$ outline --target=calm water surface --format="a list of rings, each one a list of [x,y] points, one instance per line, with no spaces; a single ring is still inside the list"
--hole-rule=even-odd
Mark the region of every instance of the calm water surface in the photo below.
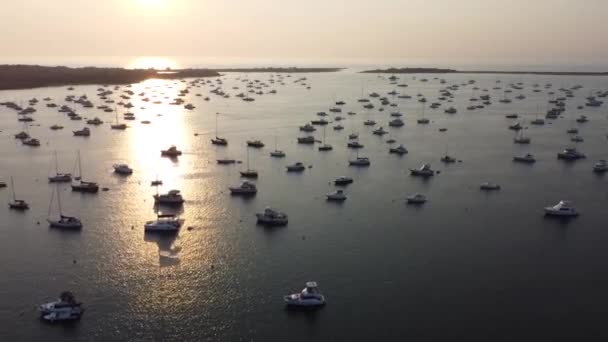
[[[268,82],[270,74],[227,74],[222,88],[233,96],[228,100],[208,93],[214,86],[193,87],[185,99],[197,107],[192,111],[168,104],[187,83],[155,80],[133,85],[130,90],[164,102],[157,106],[136,95],[131,98],[137,118],[126,131],[109,130],[115,114],[70,103],[83,117],[100,116],[107,124],[93,128],[89,138],[73,137],[71,132],[86,125],[45,106],[44,96],[61,106],[66,95],[86,95],[98,106],[97,86],[77,86],[72,92],[63,87],[0,92],[0,100],[25,104],[33,96],[40,100],[29,132],[43,143],[38,149],[21,145],[12,135],[24,129],[14,111],[0,106],[0,180],[14,176],[17,196],[30,202],[31,209],[23,214],[0,206],[0,341],[219,340],[406,340],[508,340],[539,337],[570,340],[585,337],[607,337],[608,233],[606,222],[608,195],[606,178],[590,172],[597,159],[608,159],[608,122],[605,107],[576,109],[592,91],[608,89],[606,78],[478,75],[446,75],[449,85],[475,79],[479,88],[488,88],[495,104],[482,110],[466,111],[471,96],[483,94],[466,85],[456,92],[455,102],[425,113],[432,123],[425,126],[415,124],[422,108],[414,96],[421,92],[433,103],[441,86],[431,75],[426,83],[405,75],[399,80],[410,85],[396,90],[415,99],[390,99],[399,104],[406,126],[388,128],[390,106],[383,112],[363,109],[356,99],[373,91],[384,95],[395,88],[385,78],[345,71],[339,73],[295,75],[264,90],[276,89],[278,94],[255,96],[256,102],[245,103],[233,95],[245,90],[244,78]],[[57,150],[61,172],[75,172],[76,150],[80,150],[84,177],[110,189],[93,195],[70,192],[69,184],[59,185],[64,212],[79,216],[85,225],[80,233],[49,229],[45,223],[53,188],[45,179],[53,171],[52,154]],[[533,143],[527,146],[513,144],[505,113],[522,113],[528,121],[547,108],[548,90],[533,94],[533,84],[553,83],[553,89],[583,85],[568,102],[565,117],[526,130]],[[150,182],[158,176],[165,184],[160,190],[181,189],[186,200],[181,213],[187,228],[172,238],[144,234],[143,223],[155,217]],[[316,117],[315,112],[328,110],[335,100],[344,100],[342,131],[327,130],[327,141],[335,147],[331,152],[318,152],[316,146],[297,145],[298,127]],[[69,288],[86,304],[87,312],[77,324],[51,325],[40,322],[34,307]],[[216,165],[216,158],[246,159],[245,140],[262,139],[267,147],[250,152],[251,167],[259,170],[258,195],[249,199],[230,197],[227,186],[238,185],[244,164]],[[286,311],[281,296],[301,289],[307,280],[317,280],[329,304],[315,313]],[[571,164],[556,160],[556,153],[571,144],[566,133],[580,113],[589,116],[590,122],[579,125],[586,142],[576,144],[589,158]],[[571,221],[544,219],[541,209],[562,199],[572,200],[583,215]],[[271,229],[256,226],[254,214],[270,204],[289,214],[288,227]],[[363,154],[373,161],[368,169],[347,166],[354,153],[346,148],[347,134],[359,131]],[[324,194],[334,189],[331,181],[342,174],[356,179],[346,190],[349,197],[344,204],[326,203]],[[526,99],[500,104],[501,90],[492,90],[498,78],[507,83],[524,82]],[[442,173],[426,181],[408,175],[407,170],[429,162]],[[212,146],[208,139],[215,134],[215,113],[220,111],[219,134],[230,141],[227,147]],[[389,136],[408,147],[410,153],[401,157],[387,154]],[[430,201],[422,207],[406,206],[404,197],[416,192],[426,193]],[[160,157],[159,151],[175,143],[185,154],[175,161]],[[136,171],[129,178],[113,175],[112,163],[126,162]],[[382,138],[371,134],[372,128],[362,125],[365,119],[374,119],[391,133]],[[539,161],[533,165],[513,164],[512,156],[531,151]],[[284,166],[299,161],[312,166],[301,174],[286,174]],[[501,183],[503,190],[493,193],[479,192],[478,185],[484,181]],[[438,161],[447,148],[461,162],[446,166]],[[282,160],[269,158],[275,139],[288,156]],[[293,81],[302,76],[308,77],[309,90]],[[450,104],[460,111],[453,116],[442,112]],[[66,128],[52,132],[48,127],[57,122]],[[0,197],[9,200],[9,188],[0,189]],[[117,103],[125,86],[112,94]],[[321,128],[314,135],[322,139]]]

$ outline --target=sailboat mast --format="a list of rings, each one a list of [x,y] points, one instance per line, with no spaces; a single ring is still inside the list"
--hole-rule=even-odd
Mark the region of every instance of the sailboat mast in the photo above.
[[[216,139],[218,136],[218,122],[219,112],[216,112],[215,133]]]
[[[79,171],[78,175],[81,181],[82,181],[82,173],[81,162],[80,151],[79,149],[77,153],[78,157],[78,171]]]
[[[246,147],[247,151],[247,170],[251,169],[250,168],[249,163],[249,149],[250,148]]]
[[[58,206],[60,217],[62,217],[62,208],[60,196],[58,186],[56,185],[55,189],[57,193],[57,200]]]
[[[58,173],[58,162],[57,153],[55,150],[54,154],[55,160],[55,164],[56,176]]]
[[[14,183],[12,175],[10,178],[11,182],[11,186],[13,202],[16,200],[15,190]]]

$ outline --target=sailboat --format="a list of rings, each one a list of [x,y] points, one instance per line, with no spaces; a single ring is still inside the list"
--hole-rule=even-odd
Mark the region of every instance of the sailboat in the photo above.
[[[240,171],[241,176],[245,178],[257,178],[258,176],[258,174],[256,170],[254,170],[250,169],[249,160],[249,149],[250,148],[246,147],[247,151],[247,169],[244,171]]]
[[[53,183],[54,182],[71,182],[73,176],[69,173],[59,173],[58,170],[58,164],[57,153],[55,150],[54,154],[55,164],[55,175],[48,177],[49,182]]]
[[[417,123],[420,124],[428,124],[430,122],[429,119],[424,117],[425,110],[425,106],[423,103],[422,110],[422,117],[417,120]]]
[[[285,157],[285,152],[282,151],[277,149],[277,137],[275,134],[275,147],[274,151],[271,151],[270,154],[271,157],[275,157],[280,158]]]
[[[29,209],[29,205],[24,200],[16,199],[16,197],[14,183],[12,175],[10,178],[11,184],[12,201],[9,202],[9,207],[10,209],[21,210],[25,210]]]
[[[359,157],[359,151],[357,148],[356,153],[356,159],[352,160],[349,160],[349,165],[352,166],[368,166],[370,165],[370,161],[368,157]]]
[[[98,184],[93,182],[89,182],[83,181],[82,176],[82,169],[81,164],[80,151],[77,152],[78,158],[78,176],[76,179],[79,181],[76,183],[72,183],[71,187],[73,191],[79,192],[83,192],[94,193],[98,192],[99,188]]]
[[[452,163],[456,162],[456,159],[450,156],[448,152],[448,146],[446,143],[445,154],[440,160],[445,163]]]
[[[116,108],[115,109],[114,111],[116,115],[116,123],[111,125],[111,129],[121,130],[125,130],[127,127],[127,125],[123,123],[119,123],[118,114],[118,112]]]
[[[521,144],[529,144],[531,141],[532,140],[528,137],[524,135],[524,132],[525,128],[523,128],[519,130],[515,138],[514,139],[514,143]]]
[[[56,185],[51,196],[51,200],[49,205],[49,209],[47,221],[51,228],[70,229],[82,229],[82,223],[79,218],[67,216],[63,215],[60,196],[57,186]],[[55,219],[51,219],[51,214],[52,204],[55,193],[57,194],[57,199],[59,214],[59,218]]]
[[[326,143],[326,129],[324,125],[323,127],[323,144],[317,149],[320,151],[329,151],[333,149],[332,145]]]
[[[228,143],[227,139],[218,137],[218,121],[219,113],[216,113],[216,121],[215,134],[215,138],[212,138],[211,140],[212,144],[226,146]]]

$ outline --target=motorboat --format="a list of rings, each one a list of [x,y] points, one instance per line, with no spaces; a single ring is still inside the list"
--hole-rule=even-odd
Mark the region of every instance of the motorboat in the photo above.
[[[347,197],[343,191],[344,190],[336,190],[325,195],[328,201],[343,201],[347,199]]]
[[[161,156],[174,157],[180,156],[182,155],[182,151],[181,151],[176,148],[176,146],[172,146],[165,150],[161,150]]]
[[[100,125],[104,123],[100,118],[96,117],[95,118],[87,120],[86,124],[96,125]]]
[[[427,200],[426,196],[422,194],[418,193],[411,195],[406,197],[406,202],[409,204],[422,204],[426,202]]]
[[[341,176],[334,180],[334,184],[338,186],[342,186],[350,184],[354,182],[354,181],[351,177]]]
[[[182,196],[179,190],[171,190],[164,194],[156,194],[153,196],[155,201],[155,204],[164,205],[182,205],[185,201]]]
[[[456,159],[452,157],[447,154],[440,159],[440,161],[445,163],[447,164],[456,162]]]
[[[504,116],[507,118],[512,119],[518,118],[520,116],[517,114],[508,114]]]
[[[576,160],[586,158],[586,156],[582,153],[577,151],[575,147],[569,147],[558,153],[557,156],[558,159],[571,160]]]
[[[373,134],[375,135],[379,135],[381,136],[386,134],[389,133],[382,128],[384,127],[380,127],[378,128],[374,130],[373,129]]]
[[[404,121],[399,118],[395,118],[397,119],[390,120],[388,125],[391,127],[400,127],[404,126]]]
[[[357,158],[353,160],[349,160],[349,165],[352,166],[369,166],[371,163],[368,157],[355,157]]]
[[[435,171],[431,169],[431,168],[430,164],[423,164],[420,168],[416,169],[410,169],[410,174],[413,176],[429,177],[434,175]]]
[[[231,194],[236,195],[252,195],[257,193],[257,188],[255,184],[248,181],[243,181],[239,186],[235,187],[229,187]]]
[[[297,142],[300,144],[313,144],[315,143],[315,139],[314,136],[307,136],[305,137],[299,137],[297,138]]]
[[[517,156],[513,157],[513,161],[515,162],[528,163],[535,163],[536,160],[532,154],[528,153],[526,154],[521,156]]]
[[[334,126],[333,125],[333,129],[339,131],[339,130],[343,130],[344,128],[345,127],[339,124],[338,124]]]
[[[64,128],[64,127],[60,125],[55,124],[49,127],[51,128],[49,129],[54,130],[59,130]]]
[[[348,139],[351,140],[358,139],[358,135],[359,137],[358,133],[351,133],[350,135],[349,133]]]
[[[578,216],[579,214],[573,206],[571,201],[563,200],[557,204],[551,207],[545,207],[544,209],[545,215],[551,216],[570,217]]]
[[[509,126],[509,129],[517,131],[521,130],[523,127],[519,122],[515,124]]]
[[[275,150],[270,152],[270,156],[272,157],[281,158],[286,156],[285,152],[280,150]]]
[[[326,304],[325,298],[318,290],[317,283],[312,281],[306,283],[306,287],[299,293],[292,294],[284,296],[284,300],[287,306],[300,307],[317,307],[322,306]]]
[[[584,140],[584,138],[578,135],[576,135],[570,138],[572,139],[569,139],[573,142],[583,142]]]
[[[347,147],[351,148],[355,148],[357,149],[362,148],[365,146],[359,143],[359,142],[355,140],[356,141],[350,141],[347,143]]]
[[[29,138],[30,137],[28,133],[23,131],[14,135],[15,139],[17,139],[24,140]]]
[[[316,128],[312,125],[308,123],[303,126],[300,126],[299,129],[301,131],[308,132],[312,132],[316,131]]]
[[[579,132],[578,128],[571,128],[567,130],[567,133],[570,134],[578,134]]]
[[[288,172],[301,172],[305,170],[307,168],[301,162],[297,162],[294,164],[286,166],[287,173]]]
[[[269,207],[266,207],[263,213],[256,213],[257,221],[260,224],[275,226],[280,226],[288,224],[288,216],[285,214]]]
[[[226,146],[228,143],[227,139],[219,137],[215,136],[217,137],[211,139],[211,143],[215,145]]]
[[[175,232],[179,231],[179,230],[185,221],[186,220],[178,218],[176,215],[170,214],[158,214],[156,220],[147,221],[144,226],[146,232]]]
[[[259,140],[248,140],[247,142],[247,146],[257,148],[261,148],[265,146],[264,143]]]
[[[311,123],[313,125],[327,125],[329,122],[327,120],[323,119],[318,119],[320,120],[312,120]]]
[[[131,168],[126,164],[115,164],[113,165],[114,171],[115,173],[123,175],[129,175],[133,173],[133,169]]]
[[[540,118],[539,118],[532,120],[530,123],[533,125],[543,125],[545,124],[545,120]]]
[[[605,160],[599,160],[593,167],[593,171],[599,173],[603,173],[607,171],[608,171],[608,162]]]
[[[224,165],[227,164],[232,164],[236,163],[236,160],[234,159],[224,158],[226,159],[217,159],[217,163],[220,164]]]
[[[481,184],[480,185],[480,189],[483,190],[500,190],[501,188],[499,184],[489,182],[485,182]]]
[[[389,153],[399,154],[400,155],[407,154],[408,152],[407,148],[406,148],[401,144],[398,146],[389,148]]]
[[[584,123],[589,121],[587,117],[588,116],[582,115],[580,115],[576,120],[576,122],[580,123]]]
[[[457,113],[457,109],[453,107],[450,107],[446,109],[445,108],[444,112],[450,114],[455,114]]]
[[[420,124],[429,124],[430,122],[431,121],[427,118],[419,118],[418,120],[417,118],[417,123]]]
[[[329,151],[333,150],[333,149],[332,145],[325,143],[318,147],[319,152],[320,151]]]
[[[74,295],[68,291],[60,293],[60,298],[55,301],[39,305],[39,311],[43,319],[52,322],[58,321],[75,320],[80,319],[85,310],[82,306],[82,303],[76,301]]]
[[[372,126],[376,124],[377,123],[373,120],[368,120],[370,119],[364,121],[364,125],[368,126]]]
[[[25,145],[29,146],[36,147],[40,146],[40,141],[37,139],[33,138],[30,138],[22,140],[22,144]]]

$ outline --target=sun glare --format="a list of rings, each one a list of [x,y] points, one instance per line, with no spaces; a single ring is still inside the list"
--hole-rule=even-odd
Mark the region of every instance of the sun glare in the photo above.
[[[148,56],[144,57],[139,57],[134,59],[129,63],[128,68],[131,69],[148,69],[153,68],[159,70],[163,70],[168,68],[175,69],[178,67],[177,63],[173,60],[169,58],[163,57],[159,57]]]
[[[165,4],[169,1],[167,0],[135,0],[138,4],[144,7],[157,7],[167,5]]]

